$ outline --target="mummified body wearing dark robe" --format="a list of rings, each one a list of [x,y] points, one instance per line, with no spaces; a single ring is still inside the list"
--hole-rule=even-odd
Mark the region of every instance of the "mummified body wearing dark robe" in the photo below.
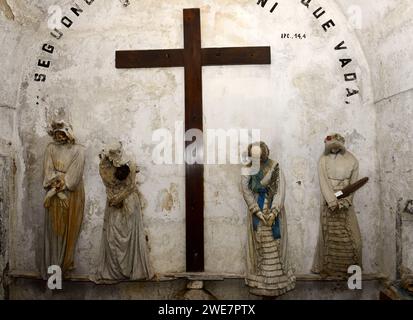
[[[126,156],[120,143],[115,143],[104,150],[100,156],[101,160],[99,167],[99,171],[103,182],[106,188],[107,200],[105,212],[99,263],[96,278],[96,282],[101,282],[117,280],[130,280],[151,279],[154,275],[150,264],[147,243],[144,232],[140,199],[136,184],[136,173],[137,169],[135,163]]]
[[[55,141],[48,145],[45,153],[44,164],[44,180],[43,184],[47,192],[44,203],[46,209],[45,220],[44,267],[42,271],[44,277],[47,277],[47,268],[52,265],[57,265],[61,267],[64,274],[74,269],[74,258],[75,250],[82,223],[84,211],[85,195],[83,180],[83,174],[85,158],[84,153],[84,147],[75,143],[75,139],[72,130],[72,126],[62,121],[52,123],[49,133]]]
[[[250,287],[250,292],[255,295],[262,296],[279,296],[295,288],[295,277],[290,266],[287,251],[287,222],[284,204],[285,194],[285,179],[279,164],[268,157],[269,149],[263,142],[249,146],[249,154],[254,156],[254,149],[259,153],[255,155],[259,159],[258,172],[242,176],[242,192],[248,207],[248,244],[246,284]]]
[[[320,228],[317,248],[312,271],[319,274],[324,277],[329,277],[348,278],[348,267],[352,265],[357,265],[362,267],[362,246],[360,230],[353,204],[353,194],[343,199],[338,200],[335,193],[356,182],[358,178],[359,168],[358,161],[344,146],[345,142],[344,138],[338,134],[329,135],[325,140],[325,152],[321,157],[319,161],[319,179],[321,191],[321,203]]]

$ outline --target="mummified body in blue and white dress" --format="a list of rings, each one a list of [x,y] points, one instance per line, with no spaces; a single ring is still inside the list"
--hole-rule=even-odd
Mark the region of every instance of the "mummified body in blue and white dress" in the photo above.
[[[246,283],[252,294],[260,296],[280,296],[295,288],[295,277],[289,263],[287,245],[287,226],[286,213],[284,205],[285,193],[285,179],[279,164],[269,158],[269,150],[265,143],[250,144],[248,152],[250,157],[260,157],[258,172],[251,175],[242,175],[242,193],[248,207],[248,246]]]

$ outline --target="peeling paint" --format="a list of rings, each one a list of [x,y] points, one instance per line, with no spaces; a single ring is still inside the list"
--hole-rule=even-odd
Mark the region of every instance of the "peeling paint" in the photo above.
[[[15,17],[13,12],[11,8],[7,2],[7,0],[0,0],[0,11],[2,11],[6,18],[10,20],[14,20]]]
[[[157,210],[164,212],[169,213],[174,209],[178,207],[179,207],[179,197],[177,189],[177,185],[173,183],[171,183],[169,189],[165,189],[161,190],[158,194],[157,201]]]

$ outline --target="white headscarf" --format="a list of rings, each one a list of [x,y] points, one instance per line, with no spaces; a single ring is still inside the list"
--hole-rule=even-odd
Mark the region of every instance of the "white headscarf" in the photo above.
[[[60,121],[53,121],[50,125],[48,129],[48,134],[52,137],[54,137],[56,132],[63,132],[66,136],[69,139],[70,143],[75,143],[75,137],[73,131],[72,125],[68,123],[63,120],[58,120]]]
[[[125,165],[129,165],[131,160],[125,153],[123,149],[122,143],[120,141],[116,141],[107,145],[102,151],[102,156],[107,158],[115,167],[121,167]]]
[[[333,133],[335,134],[331,134],[325,138],[324,142],[325,144],[325,155],[326,155],[330,154],[332,149],[336,149],[340,150],[340,153],[344,154],[346,151],[345,142],[345,138],[341,135],[337,133]]]

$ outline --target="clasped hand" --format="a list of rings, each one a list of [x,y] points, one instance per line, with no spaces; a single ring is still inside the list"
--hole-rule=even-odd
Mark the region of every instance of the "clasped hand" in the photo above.
[[[262,222],[265,226],[269,226],[269,227],[273,226],[274,223],[278,215],[278,213],[279,211],[275,209],[272,209],[269,213],[265,214],[261,211],[259,211],[256,215]]]
[[[349,209],[352,205],[351,201],[349,199],[345,198],[343,199],[339,199],[336,201],[330,204],[329,207],[330,210],[333,211],[345,209]]]

